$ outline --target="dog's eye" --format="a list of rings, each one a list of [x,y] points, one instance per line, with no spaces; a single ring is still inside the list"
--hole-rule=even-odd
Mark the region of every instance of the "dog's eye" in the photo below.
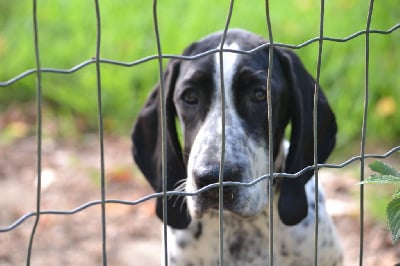
[[[251,97],[251,100],[255,102],[265,101],[267,99],[267,95],[265,90],[261,89],[257,89],[253,90]]]
[[[193,105],[198,103],[199,102],[199,98],[198,94],[194,90],[190,89],[188,90],[182,94],[181,98],[185,103]]]

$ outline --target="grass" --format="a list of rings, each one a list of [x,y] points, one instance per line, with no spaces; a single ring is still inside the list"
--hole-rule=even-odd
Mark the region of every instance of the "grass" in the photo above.
[[[38,6],[41,63],[43,67],[70,68],[94,56],[96,32],[94,7],[92,1],[58,1],[42,0]],[[321,75],[321,84],[329,99],[337,116],[339,127],[338,143],[340,147],[359,137],[361,128],[364,94],[365,53],[364,49],[365,37],[361,36],[346,43],[324,42]],[[368,138],[397,142],[400,134],[399,90],[400,78],[398,71],[400,33],[398,30],[389,35],[371,34],[370,73],[370,93],[368,131]],[[156,53],[152,13],[152,1],[118,1],[100,1],[102,26],[101,57],[130,62]],[[158,79],[157,62],[152,61],[130,68],[102,64],[103,105],[106,131],[126,135],[145,98]],[[178,54],[191,42],[215,31],[221,30],[225,23],[229,1],[224,0],[208,1],[179,1],[165,0],[159,2],[158,10],[163,53]],[[54,117],[75,124],[77,119],[82,130],[97,130],[97,112],[96,79],[94,65],[90,65],[72,74],[66,75],[43,73],[43,93],[47,110],[55,113]],[[5,81],[34,66],[31,1],[22,0],[16,5],[12,1],[0,0],[0,81]],[[289,0],[282,3],[271,1],[271,12],[274,41],[297,45],[319,35],[319,2],[308,0]],[[338,38],[346,37],[365,28],[369,2],[358,0],[327,1],[325,11],[325,35]],[[236,1],[231,26],[247,29],[267,37],[264,1],[258,0],[249,5],[246,1]],[[5,111],[11,105],[35,102],[35,77],[31,75],[9,86],[0,87],[0,111]],[[375,3],[372,28],[385,30],[399,23],[396,2],[387,0]],[[315,43],[297,51],[308,69],[315,77],[318,45]]]

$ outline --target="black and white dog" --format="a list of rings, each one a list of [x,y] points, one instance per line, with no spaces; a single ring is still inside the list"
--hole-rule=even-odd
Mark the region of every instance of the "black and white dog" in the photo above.
[[[307,166],[313,165],[313,102],[315,82],[295,54],[288,50],[274,48],[272,81],[271,85],[273,146],[268,145],[268,132],[266,90],[268,62],[268,47],[249,54],[241,54],[227,51],[223,52],[223,75],[225,91],[225,152],[223,181],[249,182],[269,172],[269,150],[273,149],[275,172],[295,173]],[[222,141],[220,73],[220,62],[218,52],[195,60],[170,60],[164,74],[166,118],[167,174],[167,189],[194,192],[203,187],[218,182]],[[312,171],[295,178],[278,178],[273,182],[274,200],[274,265],[314,265],[314,234],[315,208],[318,203],[319,217],[318,265],[342,265],[343,256],[340,243],[333,223],[326,211],[323,192],[319,187],[319,202],[314,201],[314,180]],[[219,248],[218,187],[190,197],[168,197],[167,207],[168,241],[169,265],[219,265]],[[268,182],[264,180],[252,186],[227,186],[223,187],[224,229],[224,262],[228,265],[267,265],[269,258],[269,243]],[[160,99],[158,84],[140,113],[132,135],[134,160],[157,193],[162,190],[161,157],[162,151]],[[337,127],[334,116],[323,93],[318,91],[318,163],[324,163],[334,147]],[[241,30],[229,30],[224,49],[250,50],[268,42],[255,34]],[[223,33],[214,33],[189,46],[182,55],[196,55],[219,47]],[[289,147],[285,147],[284,132],[290,122],[291,128]],[[158,198],[156,208],[157,215],[162,219],[162,199]],[[179,123],[181,128],[184,142],[181,149],[176,127]]]

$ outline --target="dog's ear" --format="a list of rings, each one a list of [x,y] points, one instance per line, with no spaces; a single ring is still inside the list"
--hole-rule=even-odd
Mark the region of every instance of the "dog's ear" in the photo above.
[[[314,164],[314,147],[313,124],[314,94],[316,83],[312,77],[307,71],[296,54],[286,49],[277,49],[277,53],[283,68],[283,72],[286,77],[290,93],[289,106],[289,114],[291,122],[291,130],[290,145],[288,155],[286,159],[286,167],[285,171],[289,173],[295,173],[306,167]],[[295,225],[308,215],[308,206],[305,188],[305,184],[312,176],[314,172],[310,171],[295,178],[283,178],[281,186],[280,197],[278,203],[278,208],[280,217],[283,223],[287,225]],[[321,89],[318,90],[318,103],[317,108],[318,114],[317,125],[317,141],[318,163],[324,163],[330,154],[334,147],[337,128],[335,117]]]
[[[162,138],[160,96],[160,85],[158,83],[151,93],[139,115],[133,130],[132,137],[133,146],[132,149],[134,159],[140,169],[155,191],[162,192]],[[165,162],[167,169],[167,190],[171,191],[175,189],[180,180],[186,178],[186,169],[182,157],[181,149],[177,134],[175,123],[176,111],[173,102],[173,93],[177,77],[179,73],[180,62],[176,60],[171,60],[168,64],[163,78],[166,98],[165,100],[166,116],[166,146],[167,158]],[[186,228],[190,222],[186,204],[184,197],[170,196],[167,200],[167,219],[166,223],[171,226],[178,229]],[[163,220],[163,199],[159,197],[156,204],[156,212],[159,218]]]

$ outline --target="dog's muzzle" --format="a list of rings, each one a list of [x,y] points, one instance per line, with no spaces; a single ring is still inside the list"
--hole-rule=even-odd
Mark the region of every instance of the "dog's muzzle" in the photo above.
[[[201,189],[210,185],[219,183],[220,174],[219,167],[219,162],[213,165],[209,164],[205,166],[193,170],[193,180],[197,189]],[[213,186],[200,193],[195,199],[198,208],[197,212],[200,214],[209,209],[218,209],[219,205],[220,191],[219,186]],[[223,201],[223,209],[235,212],[239,204],[241,187],[233,185],[225,184],[222,189]],[[223,178],[223,182],[242,182],[245,180],[243,172],[243,167],[238,165],[233,166],[228,164],[224,166]]]

